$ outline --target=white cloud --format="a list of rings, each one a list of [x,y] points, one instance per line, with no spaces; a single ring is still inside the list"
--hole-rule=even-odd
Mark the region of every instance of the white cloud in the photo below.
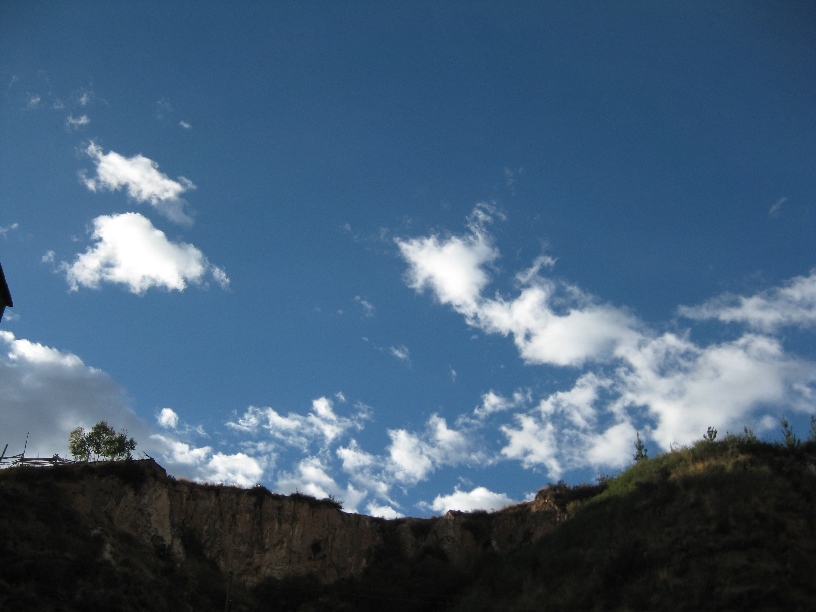
[[[212,448],[208,446],[200,447],[193,447],[186,443],[158,434],[153,434],[150,438],[158,443],[159,447],[159,453],[163,456],[165,460],[174,465],[179,464],[189,466],[201,467],[205,463],[212,452]]]
[[[395,473],[397,479],[403,482],[415,483],[426,478],[434,467],[432,459],[428,455],[427,448],[417,436],[404,430],[390,430],[391,443],[389,450],[390,458],[396,468]]]
[[[391,441],[388,450],[390,461],[389,469],[398,482],[412,484],[423,480],[438,467],[455,465],[470,462],[478,462],[481,458],[480,454],[473,450],[471,442],[465,433],[449,428],[445,419],[433,414],[429,419],[425,431],[421,434],[411,433],[404,429],[388,430]]]
[[[186,130],[188,130],[192,129],[192,125],[189,123],[185,121],[181,120],[179,123],[180,127],[181,127]]]
[[[35,109],[39,107],[42,101],[41,95],[35,94],[29,94],[27,104],[27,109]]]
[[[341,459],[343,471],[350,475],[351,480],[364,490],[393,505],[393,501],[388,497],[391,486],[391,478],[385,467],[386,461],[361,449],[355,440],[351,440],[350,444],[346,447],[341,447],[336,450],[336,455]]]
[[[102,282],[123,284],[133,293],[141,294],[152,287],[183,291],[189,282],[201,284],[208,272],[223,286],[229,281],[219,268],[211,266],[201,251],[191,244],[171,241],[145,217],[136,212],[94,218],[92,238],[97,242],[71,264],[63,262],[60,268],[65,274],[72,291],[76,291],[81,286],[97,289]]]
[[[66,120],[66,128],[70,130],[76,130],[89,124],[90,124],[90,118],[86,115],[82,115],[78,117],[74,117],[73,115],[69,115]]]
[[[515,502],[505,494],[493,492],[484,487],[476,487],[469,492],[462,491],[457,487],[452,494],[444,496],[437,496],[431,504],[432,509],[438,513],[443,514],[451,510],[455,510],[468,512],[476,510],[484,510],[491,511],[503,508]]]
[[[383,518],[390,520],[404,517],[404,515],[388,505],[379,505],[373,502],[366,505],[366,514],[370,516]]]
[[[525,361],[532,364],[548,364],[562,366],[579,366],[590,360],[609,360],[621,345],[629,344],[637,339],[632,318],[622,311],[610,306],[593,304],[592,299],[572,286],[564,286],[562,296],[556,283],[540,279],[535,285],[525,288],[516,299],[507,301],[499,297],[482,301],[475,317],[480,327],[489,333],[512,334],[516,345]]]
[[[708,426],[739,429],[756,409],[785,405],[797,410],[811,409],[803,396],[816,381],[816,364],[787,356],[778,340],[761,335],[747,334],[734,341],[703,347],[697,346],[685,339],[666,334],[648,342],[626,357],[630,367],[619,370],[620,402],[633,408],[646,407],[657,423],[652,437],[666,450],[673,441],[684,443],[701,436]]]
[[[679,307],[680,314],[688,318],[698,320],[715,319],[725,323],[743,323],[754,329],[766,332],[774,332],[785,326],[812,327],[816,324],[816,268],[807,276],[795,277],[778,288],[774,288],[749,297],[739,296],[722,296],[696,307]]]
[[[179,419],[177,413],[170,408],[163,408],[157,417],[158,424],[164,428],[169,429],[175,429],[178,425]]]
[[[469,234],[444,238],[434,236],[397,242],[402,256],[409,265],[407,280],[409,286],[419,292],[430,289],[438,300],[463,315],[468,323],[486,332],[512,336],[522,356],[528,363],[567,366],[581,366],[585,361],[611,358],[620,345],[637,340],[636,322],[630,315],[614,307],[595,303],[593,298],[574,286],[542,278],[539,274],[542,268],[554,266],[555,260],[547,255],[538,257],[531,268],[520,273],[516,279],[523,287],[518,297],[508,300],[501,297],[488,298],[481,295],[491,280],[483,268],[497,259],[499,252],[485,228],[494,211],[480,204],[468,220]]]
[[[408,285],[420,293],[429,288],[442,304],[449,305],[469,318],[477,312],[480,293],[490,281],[482,267],[493,262],[499,255],[484,227],[491,219],[492,208],[481,204],[468,219],[469,235],[443,238],[433,235],[429,237],[396,241],[402,256],[410,264],[407,276]]]
[[[474,409],[473,414],[479,418],[485,418],[493,414],[507,411],[522,405],[530,400],[529,394],[521,391],[514,392],[513,397],[509,398],[504,397],[491,390],[482,395],[482,403]]]
[[[560,453],[556,436],[556,428],[552,422],[542,422],[531,416],[522,414],[515,417],[515,421],[518,427],[502,426],[501,430],[507,437],[509,442],[500,452],[508,458],[519,460],[524,467],[534,467],[538,465],[544,465],[550,474],[557,476],[561,474],[563,470],[559,457]]]
[[[204,481],[237,485],[241,487],[248,488],[259,482],[263,476],[264,470],[263,461],[242,453],[238,453],[229,455],[219,452],[213,455],[202,472]]]
[[[148,203],[173,222],[190,225],[193,219],[185,212],[186,202],[180,197],[184,192],[197,188],[190,180],[184,177],[173,180],[158,170],[158,164],[140,154],[127,158],[113,151],[106,153],[92,141],[85,151],[96,162],[96,177],[90,178],[81,173],[82,182],[90,191],[105,190],[116,191],[126,187],[129,196],[140,203]]]

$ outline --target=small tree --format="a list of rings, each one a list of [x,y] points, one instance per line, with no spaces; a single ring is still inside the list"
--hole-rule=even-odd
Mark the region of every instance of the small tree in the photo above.
[[[87,437],[84,428],[78,427],[69,433],[69,449],[72,455],[76,460],[87,461],[89,460],[91,452]]]
[[[78,427],[69,434],[69,448],[72,454],[76,459],[86,461],[90,459],[92,455],[97,459],[101,457],[112,460],[132,458],[131,452],[136,449],[136,441],[132,438],[128,438],[126,429],[118,433],[105,421],[100,421],[87,434],[82,427]]]
[[[783,432],[784,443],[786,447],[792,450],[797,448],[799,446],[800,442],[796,435],[794,433],[787,419],[783,416],[780,422]]]
[[[647,449],[645,445],[641,440],[639,436],[639,432],[637,432],[637,438],[634,444],[636,450],[634,456],[634,460],[637,461],[648,459],[647,453]]]

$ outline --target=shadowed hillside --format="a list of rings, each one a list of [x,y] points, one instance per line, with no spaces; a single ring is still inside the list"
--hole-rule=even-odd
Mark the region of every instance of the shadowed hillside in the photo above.
[[[152,461],[105,462],[38,468],[17,467],[0,471],[0,610],[223,610],[229,588],[231,610],[375,610],[690,609],[807,609],[816,602],[816,443],[772,445],[747,436],[730,436],[720,442],[706,441],[651,459],[641,460],[623,473],[590,486],[549,485],[533,501],[495,512],[451,513],[439,518],[386,520],[343,513],[336,502],[301,495],[281,496],[258,487],[249,490],[175,480]]]

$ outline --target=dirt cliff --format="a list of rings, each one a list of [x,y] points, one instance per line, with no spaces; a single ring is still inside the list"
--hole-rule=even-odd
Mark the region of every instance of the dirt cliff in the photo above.
[[[337,503],[296,494],[292,496],[275,495],[261,487],[250,489],[194,483],[169,477],[163,468],[151,460],[106,463],[40,468],[38,474],[45,476],[44,470],[74,470],[75,474],[58,482],[65,503],[77,511],[94,535],[104,541],[104,554],[114,563],[119,556],[123,536],[180,561],[192,553],[201,554],[215,563],[223,573],[250,587],[268,578],[283,579],[287,577],[313,575],[324,585],[361,574],[384,544],[387,534],[395,534],[402,554],[411,559],[431,550],[440,551],[455,568],[465,569],[479,551],[491,550],[501,552],[520,544],[534,542],[554,528],[564,512],[542,498],[495,513],[450,512],[438,518],[386,520],[342,511]]]

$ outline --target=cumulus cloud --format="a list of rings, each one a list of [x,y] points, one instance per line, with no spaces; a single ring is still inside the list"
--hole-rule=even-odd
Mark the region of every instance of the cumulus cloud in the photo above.
[[[370,516],[383,518],[386,519],[392,519],[403,518],[405,515],[399,512],[390,506],[388,505],[379,505],[375,503],[369,503],[366,507],[366,514]]]
[[[170,408],[163,408],[157,417],[157,422],[161,427],[169,429],[175,429],[178,425],[179,419],[177,414]]]
[[[260,481],[264,472],[263,461],[258,458],[247,455],[243,453],[229,454],[218,452],[212,456],[202,471],[203,481],[232,484],[246,488],[251,487]]]
[[[517,277],[523,288],[518,296],[512,299],[483,296],[490,279],[484,267],[497,259],[500,254],[486,228],[496,211],[485,205],[478,205],[468,220],[468,233],[462,236],[430,237],[397,241],[402,256],[409,266],[406,278],[409,286],[419,292],[429,289],[442,304],[450,306],[465,317],[469,324],[486,332],[512,336],[522,356],[528,363],[578,366],[587,361],[611,357],[620,345],[630,343],[637,339],[636,321],[623,310],[607,305],[595,303],[594,299],[575,286],[540,277],[542,268],[554,266],[555,260],[547,255],[537,258],[530,269],[520,272]]]
[[[404,429],[389,430],[388,434],[391,440],[388,450],[390,462],[389,468],[395,479],[401,483],[412,484],[427,478],[430,473],[440,466],[451,466],[479,460],[480,456],[472,447],[472,442],[464,432],[451,429],[444,418],[433,415],[429,418],[425,431],[421,433],[410,432]]]
[[[9,453],[22,452],[26,436],[30,432],[28,455],[50,456],[55,453],[68,457],[68,433],[79,425],[88,429],[101,420],[106,420],[118,429],[124,428],[140,443],[149,436],[145,425],[130,409],[123,389],[103,371],[86,365],[77,355],[36,342],[16,337],[10,332],[0,330],[0,431],[5,439],[0,442],[9,444]]]
[[[195,447],[189,444],[160,434],[154,434],[150,437],[158,444],[160,454],[172,465],[178,465],[191,466],[199,468],[206,463],[212,452],[211,446]]]
[[[158,163],[139,154],[129,158],[123,156],[113,151],[106,153],[92,141],[85,151],[96,164],[96,176],[88,178],[84,173],[79,174],[83,184],[91,191],[105,190],[114,191],[124,188],[130,197],[140,203],[148,203],[173,222],[190,225],[193,219],[185,212],[186,202],[180,197],[183,193],[196,188],[190,180],[182,176],[174,180],[158,170]]]
[[[715,319],[725,323],[741,323],[763,332],[773,333],[783,327],[813,327],[816,323],[816,268],[807,276],[801,276],[793,278],[780,287],[771,289],[748,297],[727,295],[719,297],[696,307],[680,307],[679,311],[681,315],[691,319],[700,320]]]
[[[469,317],[475,315],[478,310],[480,293],[489,282],[489,276],[483,269],[484,265],[492,263],[499,254],[484,226],[492,220],[493,209],[483,204],[478,206],[468,220],[469,233],[463,236],[442,237],[435,235],[423,238],[396,241],[402,256],[410,265],[406,277],[408,285],[420,293],[427,289],[443,304],[448,305]]]
[[[430,507],[438,513],[443,514],[451,510],[470,512],[476,510],[482,510],[491,511],[503,508],[515,502],[505,494],[493,492],[484,487],[478,486],[469,492],[461,491],[457,486],[452,494],[436,496]]]
[[[590,466],[622,467],[631,457],[631,441],[638,430],[667,450],[673,442],[685,443],[701,436],[708,426],[737,428],[753,422],[765,422],[772,407],[786,406],[812,412],[816,364],[787,354],[780,339],[772,335],[785,326],[811,328],[816,322],[816,271],[751,297],[722,297],[700,306],[680,308],[680,313],[691,320],[711,319],[746,325],[750,330],[729,341],[701,345],[690,340],[690,334],[658,333],[625,309],[601,302],[573,284],[546,276],[556,259],[543,255],[515,276],[516,292],[510,296],[487,291],[492,280],[488,271],[500,254],[486,228],[495,211],[480,204],[468,220],[466,234],[397,240],[401,255],[408,265],[405,282],[417,292],[430,291],[437,300],[462,315],[466,323],[487,333],[512,337],[521,358],[528,364],[572,369],[580,373],[572,389],[554,391],[534,406],[522,394],[510,400],[490,390],[473,413],[477,423],[508,412],[512,416],[499,428],[507,440],[500,454],[529,468],[543,467],[550,475],[558,476],[566,470]],[[392,461],[403,468],[403,480],[422,479],[435,463],[414,435],[392,433]]]
[[[91,237],[96,243],[81,254],[70,264],[63,262],[60,268],[64,273],[72,291],[77,291],[79,287],[98,288],[102,282],[124,284],[133,293],[142,294],[149,288],[156,287],[171,290],[183,291],[188,283],[201,284],[208,274],[223,288],[227,287],[229,280],[221,269],[211,265],[201,251],[191,244],[171,241],[145,217],[135,212],[94,218]]]

